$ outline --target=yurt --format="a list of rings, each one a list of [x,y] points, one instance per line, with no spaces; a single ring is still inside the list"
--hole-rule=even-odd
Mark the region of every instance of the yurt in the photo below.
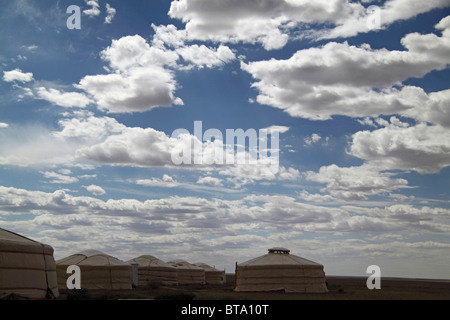
[[[167,263],[177,269],[177,280],[178,284],[205,284],[205,271],[204,269],[189,263],[185,261],[180,259],[176,259],[168,262]]]
[[[205,280],[206,284],[224,284],[225,282],[225,271],[221,271],[207,264],[199,262],[200,263],[194,263],[194,265],[199,267],[205,270]]]
[[[131,263],[136,263],[138,266],[138,276],[139,286],[143,286],[152,284],[175,285],[177,284],[177,269],[169,264],[151,255],[142,255],[126,262]]]
[[[55,261],[53,255],[54,251],[52,247],[48,245],[40,243],[10,231],[0,228],[0,297],[11,294],[31,299],[55,298],[59,296],[57,281]]]
[[[80,268],[81,276],[81,288],[93,290],[107,290],[132,289],[132,268],[131,264],[122,261],[116,258],[96,250],[87,250],[56,261],[57,269],[58,283],[59,289],[67,289],[66,280],[71,275],[67,273],[67,267],[71,265],[76,265]]]
[[[277,247],[268,249],[268,254],[256,258],[236,265],[235,282],[236,282],[235,291],[245,292],[254,291],[278,291],[304,293],[323,293],[327,291],[325,275],[323,265],[317,263],[291,254],[289,249]]]

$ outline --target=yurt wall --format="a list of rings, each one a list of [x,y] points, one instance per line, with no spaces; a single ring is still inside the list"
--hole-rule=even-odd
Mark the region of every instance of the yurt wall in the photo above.
[[[205,271],[201,268],[180,259],[167,262],[168,264],[173,266],[173,267],[177,268],[177,278],[178,284],[205,284]]]
[[[169,264],[151,255],[143,255],[130,260],[126,262],[131,263],[138,263],[138,278],[139,286],[144,286],[154,284],[173,285],[177,285],[177,269]]]
[[[71,265],[76,265],[80,267],[81,275],[81,287],[92,290],[100,290],[105,289],[109,290],[126,289],[132,289],[132,269],[131,265],[111,256],[95,250],[88,250],[56,261],[58,278],[58,286],[61,288],[68,288],[66,282],[69,275],[67,273],[67,267]]]
[[[235,291],[276,291],[293,292],[316,293],[327,292],[325,275],[322,265],[309,260],[290,254],[288,249],[282,248],[270,248],[268,254],[236,265],[236,284]]]
[[[40,243],[10,231],[0,228],[0,296],[13,294],[27,298],[34,299],[52,298],[60,296],[59,294],[56,277],[56,267],[53,255],[53,248],[48,245]]]

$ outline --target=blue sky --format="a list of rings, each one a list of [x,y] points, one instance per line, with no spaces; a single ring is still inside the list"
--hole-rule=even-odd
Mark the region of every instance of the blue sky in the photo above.
[[[234,272],[234,264],[263,254],[272,246],[286,246],[292,253],[322,263],[328,275],[364,275],[369,264],[380,265],[382,276],[450,278],[449,268],[450,88],[450,4],[445,0],[421,1],[278,1],[188,0],[166,1],[2,1],[0,3],[0,111],[0,226],[54,246],[56,259],[87,249],[97,249],[125,260],[147,253],[165,260],[181,258],[191,262],[203,262]],[[267,164],[259,157],[253,164],[175,165],[170,155],[179,147],[185,148],[195,141],[194,121],[202,121],[202,130],[216,129],[223,134],[223,141],[200,141],[202,148],[224,149],[226,130],[255,130],[261,143],[261,130],[276,129],[279,135],[278,166],[267,175]],[[80,29],[67,29],[68,5],[80,7]],[[176,128],[189,131],[184,140],[171,135]],[[251,153],[247,144],[242,154]]]

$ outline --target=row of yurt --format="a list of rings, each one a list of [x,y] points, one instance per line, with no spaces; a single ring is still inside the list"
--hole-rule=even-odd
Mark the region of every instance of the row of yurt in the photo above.
[[[177,269],[169,264],[151,255],[143,255],[130,260],[126,262],[131,263],[136,263],[138,266],[138,282],[139,286],[144,286],[153,284],[174,285],[178,284],[177,273]]]
[[[174,260],[166,263],[150,255],[141,256],[125,262],[96,250],[89,250],[63,258],[55,262],[52,247],[35,241],[15,233],[0,228],[0,297],[11,294],[33,299],[54,298],[59,296],[58,288],[66,288],[68,275],[67,270],[69,266],[76,265],[80,268],[82,287],[93,290],[100,289],[108,290],[123,289],[131,289],[133,282],[133,265],[138,266],[138,276],[140,285],[155,282],[163,284],[224,284],[224,273],[203,263],[191,264],[183,260]],[[291,254],[289,250],[284,248],[270,248],[268,254],[236,265],[235,280],[235,291],[243,292],[256,291],[274,291],[316,293],[327,292],[325,275],[323,265]]]
[[[0,228],[0,297],[11,295],[16,295],[25,298],[34,299],[55,298],[59,296],[56,273],[56,267],[53,255],[53,248],[48,245],[40,243],[10,231]]]
[[[186,261],[181,259],[177,259],[167,262],[167,263],[172,266],[176,268],[177,272],[177,278],[178,284],[205,284],[205,271],[204,269],[189,263]]]
[[[325,275],[323,265],[317,263],[291,254],[289,249],[277,247],[269,249],[267,254],[245,262],[236,265],[235,280],[235,291],[243,292],[260,291],[276,291],[308,293],[323,293],[327,291]]]
[[[208,265],[200,262],[201,263],[194,263],[194,265],[203,269],[204,269],[205,273],[205,283],[208,284],[224,284],[225,282],[225,271],[221,271],[216,269],[215,268]]]
[[[116,258],[96,250],[87,250],[56,261],[58,280],[58,286],[61,288],[67,288],[66,282],[68,277],[67,268],[72,265],[76,265],[80,268],[81,276],[81,287],[86,289],[95,290],[109,290],[132,289],[132,265],[124,262]]]

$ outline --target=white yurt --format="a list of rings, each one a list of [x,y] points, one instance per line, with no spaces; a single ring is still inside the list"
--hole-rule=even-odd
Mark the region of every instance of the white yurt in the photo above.
[[[166,262],[177,269],[177,280],[178,284],[205,284],[205,271],[204,269],[189,263],[186,261],[179,259],[174,260]]]
[[[136,263],[138,266],[138,280],[139,286],[143,286],[152,284],[175,285],[177,284],[177,269],[169,264],[151,255],[142,255],[126,262],[131,263]]]
[[[57,281],[55,260],[53,255],[54,251],[50,245],[40,243],[13,232],[0,228],[0,297],[13,294],[26,298],[34,299],[55,298],[59,296]]]
[[[122,261],[116,258],[96,250],[87,250],[56,261],[57,269],[58,283],[59,289],[67,289],[66,281],[71,274],[67,274],[67,267],[71,265],[76,265],[80,268],[81,276],[81,288],[93,290],[107,290],[132,289],[132,268],[131,264]]]
[[[290,250],[279,247],[269,249],[267,254],[245,262],[236,265],[235,282],[236,282],[235,291],[245,292],[254,291],[278,291],[308,293],[322,293],[327,292],[326,282],[324,268],[321,264],[290,254]]]
[[[198,263],[194,263],[194,265],[199,267],[205,270],[205,280],[206,284],[224,284],[225,282],[225,271],[221,271],[207,264],[200,262]]]

